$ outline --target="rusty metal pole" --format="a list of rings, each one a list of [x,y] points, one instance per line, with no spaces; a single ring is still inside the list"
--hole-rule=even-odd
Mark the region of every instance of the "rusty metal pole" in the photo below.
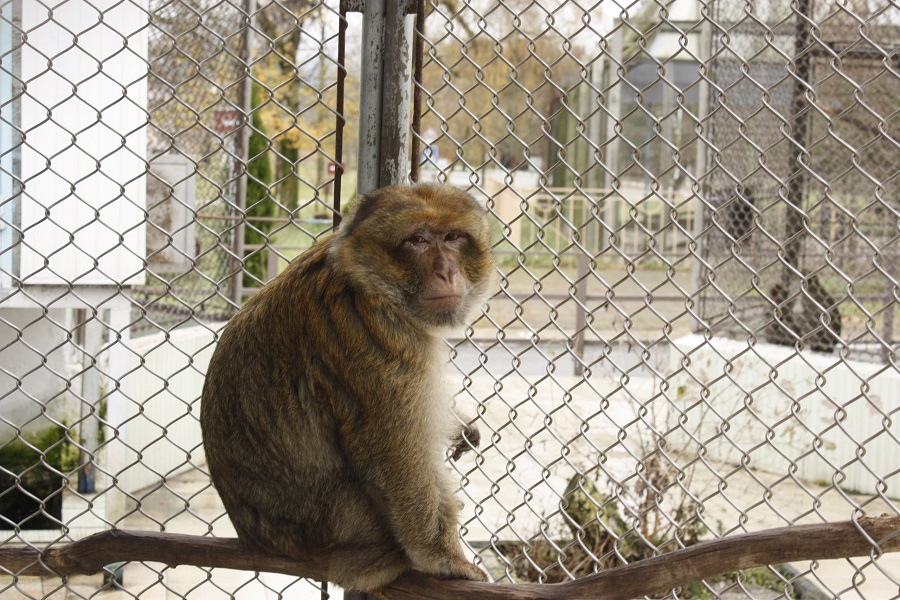
[[[409,172],[413,30],[413,17],[410,13],[410,2],[404,1],[368,0],[363,11],[363,35],[357,188],[359,194],[363,194],[380,187],[408,182]]]
[[[410,2],[386,1],[383,65],[382,102],[380,186],[409,183],[411,139],[411,109],[413,74],[412,61],[414,41],[414,17],[411,12]]]

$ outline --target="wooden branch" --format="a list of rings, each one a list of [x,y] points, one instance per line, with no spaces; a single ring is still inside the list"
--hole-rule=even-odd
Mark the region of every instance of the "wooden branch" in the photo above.
[[[878,547],[881,553],[900,551],[900,516],[886,516],[825,524],[792,526],[717,539],[568,582],[544,585],[533,584],[501,585],[455,580],[439,580],[418,572],[407,573],[381,592],[389,600],[426,599],[440,600],[471,596],[490,600],[583,599],[621,600],[664,592],[676,587],[739,569],[796,561],[868,556]],[[218,538],[139,531],[109,530],[66,545],[48,548],[42,552],[28,547],[0,547],[0,567],[4,572],[21,575],[64,576],[99,572],[106,564],[125,561],[141,561],[163,563],[170,566],[187,565],[280,573],[327,581],[328,565],[327,557],[306,563],[249,550],[237,538]]]

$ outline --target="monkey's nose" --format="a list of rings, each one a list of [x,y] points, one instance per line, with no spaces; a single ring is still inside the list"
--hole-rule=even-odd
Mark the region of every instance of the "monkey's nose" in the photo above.
[[[433,267],[433,275],[446,284],[453,284],[459,274],[458,267],[454,261],[444,255],[439,255],[435,260]]]

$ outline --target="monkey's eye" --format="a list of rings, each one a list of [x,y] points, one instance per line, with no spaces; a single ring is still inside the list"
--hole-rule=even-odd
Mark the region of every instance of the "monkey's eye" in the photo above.
[[[406,242],[415,245],[427,244],[428,242],[427,238],[420,234],[414,234],[407,238]]]
[[[459,232],[449,232],[444,237],[445,242],[451,242],[460,240],[466,237],[466,234]]]

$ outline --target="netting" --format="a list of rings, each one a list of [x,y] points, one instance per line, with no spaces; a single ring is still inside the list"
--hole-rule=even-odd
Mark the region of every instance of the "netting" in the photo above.
[[[448,339],[451,378],[459,413],[477,415],[482,447],[453,465],[466,503],[460,534],[471,555],[499,581],[563,581],[717,537],[772,527],[898,513],[900,377],[896,360],[900,220],[898,127],[900,11],[894,2],[796,2],[790,6],[748,2],[600,3],[471,0],[427,3],[423,40],[418,178],[469,190],[492,214],[500,286],[477,320]],[[234,535],[206,472],[198,420],[201,383],[220,328],[242,303],[315,239],[331,230],[336,207],[353,199],[360,95],[360,14],[349,12],[344,65],[339,58],[340,4],[305,0],[67,0],[53,5],[33,0],[0,0],[0,545],[49,548],[110,527],[222,536]],[[26,578],[0,565],[3,597],[340,597],[340,589],[278,575],[131,563],[110,565],[103,576]],[[670,592],[670,598],[897,597],[900,583],[899,559],[875,548],[867,559],[796,563],[738,572]]]

